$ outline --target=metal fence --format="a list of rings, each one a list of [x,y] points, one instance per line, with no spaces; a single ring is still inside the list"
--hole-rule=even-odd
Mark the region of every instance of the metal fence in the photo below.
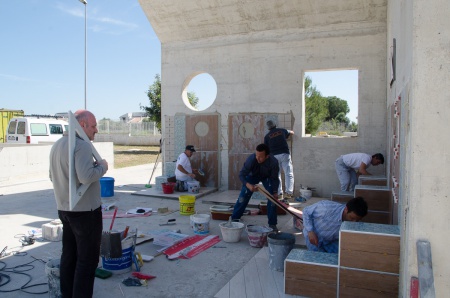
[[[157,135],[161,135],[157,128],[155,122],[126,123],[120,121],[102,120],[97,123],[98,134],[127,134],[130,136],[138,136]]]

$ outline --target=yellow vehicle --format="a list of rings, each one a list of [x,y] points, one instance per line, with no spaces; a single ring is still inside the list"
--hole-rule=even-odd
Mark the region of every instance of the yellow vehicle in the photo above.
[[[16,110],[0,109],[0,115],[1,119],[0,124],[0,143],[2,143],[6,142],[6,133],[10,119],[16,117],[21,117],[25,114],[23,110]]]

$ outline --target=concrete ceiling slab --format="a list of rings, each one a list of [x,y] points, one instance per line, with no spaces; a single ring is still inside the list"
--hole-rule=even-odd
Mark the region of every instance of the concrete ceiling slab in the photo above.
[[[386,23],[386,17],[385,10],[380,8],[387,7],[387,0],[286,0],[282,1],[266,0],[199,0],[191,1],[169,0],[138,0],[162,44],[179,41],[195,40],[230,35],[242,35],[271,30],[307,29],[317,27],[324,27],[345,24],[353,25],[366,22],[373,23]]]

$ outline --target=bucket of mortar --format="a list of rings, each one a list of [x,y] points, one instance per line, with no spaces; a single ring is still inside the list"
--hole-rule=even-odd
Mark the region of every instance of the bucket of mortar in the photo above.
[[[262,247],[267,243],[267,236],[271,231],[272,233],[273,229],[269,227],[260,226],[254,225],[248,225],[246,229],[250,245],[253,247],[261,248]]]
[[[118,258],[107,258],[102,255],[102,263],[103,269],[119,274],[131,271],[132,264],[133,244],[133,238],[128,238],[123,240],[122,241],[122,257]]]

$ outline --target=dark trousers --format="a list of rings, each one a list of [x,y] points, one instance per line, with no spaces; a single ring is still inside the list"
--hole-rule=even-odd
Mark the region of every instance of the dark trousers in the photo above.
[[[240,219],[244,212],[253,193],[253,192],[248,189],[244,183],[238,198],[235,204],[232,216],[232,219]],[[269,200],[267,201],[267,205],[268,225],[277,225],[277,216],[276,205]],[[261,181],[264,187],[269,193],[273,194],[273,189],[269,178],[263,179],[262,180],[256,177],[250,176],[245,177],[249,183],[253,184],[257,184]]]
[[[63,224],[62,253],[60,267],[60,279],[61,293],[63,298],[71,297],[78,298],[85,298],[92,297],[93,293],[95,274],[99,259],[102,229],[102,212],[100,207],[93,211],[81,212],[58,211],[59,217]]]

